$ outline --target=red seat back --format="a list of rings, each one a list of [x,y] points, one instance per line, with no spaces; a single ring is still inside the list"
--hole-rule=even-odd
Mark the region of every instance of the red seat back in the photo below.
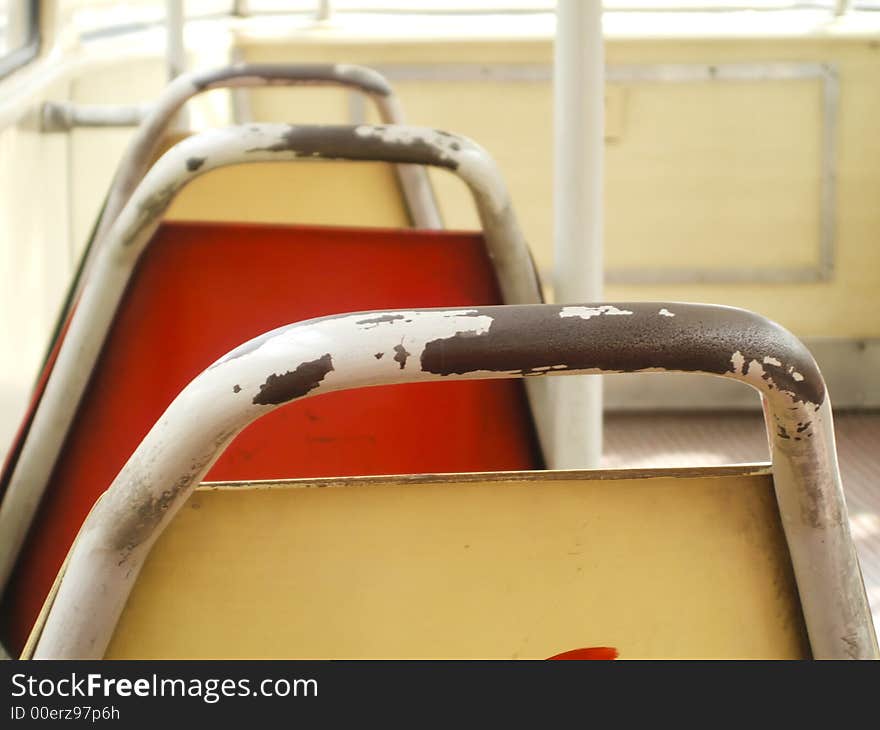
[[[170,223],[161,226],[134,273],[77,414],[4,601],[5,637],[20,650],[84,517],[176,394],[210,363],[249,338],[288,323],[346,311],[497,304],[501,302],[496,280],[480,234],[226,224]],[[387,386],[328,394],[279,409],[253,424],[237,438],[207,476],[211,481],[381,474],[518,470],[541,467],[521,381],[500,380]]]

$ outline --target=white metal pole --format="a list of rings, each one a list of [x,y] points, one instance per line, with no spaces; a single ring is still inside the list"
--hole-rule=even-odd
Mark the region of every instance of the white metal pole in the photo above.
[[[184,34],[185,15],[184,0],[166,0],[166,72],[169,83],[185,72],[187,67]],[[190,119],[188,109],[184,108],[177,115],[172,126],[177,130],[188,130],[190,126]]]
[[[604,123],[604,59],[601,0],[558,0],[554,71],[554,128],[555,136],[554,179],[554,300],[559,303],[600,302],[603,296],[603,247],[602,242]],[[555,378],[551,383],[554,407],[553,445],[547,458],[549,468],[598,468],[602,447],[602,390],[600,377]]]
[[[168,81],[171,81],[186,70],[184,35],[184,13],[183,0],[166,0],[166,21],[167,43],[166,55]]]
[[[325,23],[329,22],[332,16],[332,9],[331,0],[318,0],[315,18],[318,23]]]

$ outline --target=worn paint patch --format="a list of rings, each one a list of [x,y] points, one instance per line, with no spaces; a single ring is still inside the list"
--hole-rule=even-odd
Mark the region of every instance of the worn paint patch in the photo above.
[[[587,319],[604,315],[630,315],[634,312],[627,310],[622,310],[612,305],[602,305],[593,307],[587,306],[565,306],[559,313],[559,318],[578,317],[582,319]]]
[[[276,152],[293,152],[296,157],[316,157],[326,159],[366,160],[427,165],[443,167],[453,170],[458,169],[459,163],[443,149],[433,144],[420,134],[421,130],[413,130],[411,138],[405,141],[385,139],[380,131],[387,128],[381,125],[373,127],[346,125],[317,125],[301,126],[289,125],[273,145],[246,150],[249,152],[267,151]],[[378,134],[372,135],[362,133],[366,129],[376,129]]]
[[[131,479],[130,468],[137,474],[139,466],[127,464],[117,479],[128,477],[127,481],[137,493],[133,494],[125,489],[109,489],[97,504],[93,515],[97,521],[113,525],[109,539],[113,550],[121,551],[121,564],[128,560],[132,552],[143,542],[150,537],[167,512],[173,508],[178,498],[187,492],[201,476],[215,457],[217,449],[221,449],[237,432],[238,428],[226,428],[217,432],[212,439],[212,447],[194,458],[188,470],[160,491],[149,479]]]
[[[395,352],[394,361],[398,362],[402,371],[404,369],[408,358],[410,357],[411,353],[406,350],[402,343],[393,348]]]
[[[148,226],[158,219],[170,204],[180,185],[176,182],[164,186],[138,203],[137,222],[127,229],[127,234],[120,244],[124,248],[139,240]]]
[[[293,370],[280,375],[276,374],[270,374],[265,383],[260,386],[260,391],[254,398],[252,402],[256,405],[275,405],[287,402],[305,395],[317,387],[328,373],[333,370],[332,356],[328,353],[317,359],[302,363]]]
[[[548,368],[634,372],[652,369],[677,371],[746,375],[751,379],[764,378],[767,387],[784,391],[795,401],[822,404],[825,394],[824,384],[813,359],[800,342],[785,329],[754,313],[734,308],[692,304],[675,304],[676,317],[657,317],[657,304],[629,303],[618,305],[553,306],[547,305],[488,307],[477,310],[493,320],[490,328],[482,333],[461,333],[427,342],[420,358],[424,371],[442,375],[463,374],[476,371],[517,372],[524,374],[546,373]],[[761,364],[767,356],[785,365]],[[616,312],[629,312],[626,318],[603,315]],[[802,380],[795,379],[789,369],[804,375]]]
[[[207,158],[201,157],[191,157],[186,160],[186,167],[189,172],[194,172],[201,168]]]

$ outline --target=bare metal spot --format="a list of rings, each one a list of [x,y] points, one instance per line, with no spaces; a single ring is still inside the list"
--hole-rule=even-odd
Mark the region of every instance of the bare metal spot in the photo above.
[[[443,150],[418,135],[406,140],[386,140],[379,135],[363,134],[364,130],[378,130],[382,128],[359,125],[332,126],[328,125],[304,126],[290,125],[274,144],[247,150],[247,152],[291,152],[297,157],[317,157],[328,159],[364,160],[431,165],[456,170],[460,164],[448,155]]]
[[[260,392],[255,396],[252,402],[258,405],[268,405],[284,403],[303,396],[318,386],[324,378],[333,368],[331,355],[328,353],[320,358],[300,364],[297,368],[281,375],[271,374],[260,388]]]
[[[186,162],[186,166],[188,171],[193,172],[197,171],[204,163],[207,159],[203,157],[189,157]]]
[[[675,317],[658,317],[658,306],[649,302],[594,305],[512,305],[475,309],[476,314],[491,318],[492,323],[484,332],[459,333],[427,342],[421,354],[422,370],[441,375],[463,374],[478,371],[535,373],[548,371],[544,368],[562,365],[569,369],[627,372],[642,371],[653,368],[670,371],[744,375],[750,377],[764,376],[764,388],[784,391],[795,402],[821,404],[825,396],[824,384],[809,351],[790,333],[770,321],[745,310],[680,303],[675,304]],[[790,366],[805,377],[800,381],[787,371]],[[784,365],[762,362],[768,356]]]
[[[241,389],[240,385],[236,384],[233,388],[233,392],[235,393],[239,393],[241,390]]]
[[[383,352],[379,352],[374,354],[374,356],[377,360],[382,358],[384,355],[384,353]]]
[[[408,352],[402,344],[399,345],[397,345],[393,348],[396,354],[393,359],[400,364],[400,370],[404,369],[408,358],[412,354]]]

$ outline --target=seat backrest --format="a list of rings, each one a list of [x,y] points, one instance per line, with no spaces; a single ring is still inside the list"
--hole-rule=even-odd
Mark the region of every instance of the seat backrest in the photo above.
[[[523,305],[358,312],[297,322],[260,335],[228,352],[181,391],[140,444],[84,522],[46,611],[33,654],[34,658],[100,658],[105,656],[138,576],[155,545],[200,483],[243,429],[303,399],[377,385],[443,383],[449,388],[459,381],[645,371],[690,372],[747,383],[763,395],[773,467],[773,491],[813,657],[820,659],[877,658],[880,654],[851,533],[835,453],[832,410],[822,376],[809,352],[789,331],[749,311],[714,305],[619,302],[575,305]],[[617,549],[606,550],[611,560],[628,550],[635,531],[626,523],[628,513],[660,509],[649,499],[605,520],[621,538]],[[460,499],[467,491],[449,488],[459,505],[446,511],[447,519],[464,523],[493,513],[485,505]],[[395,550],[416,550],[433,538],[427,525],[413,529],[409,539],[395,539]],[[541,490],[520,509],[524,522],[542,529]],[[738,533],[748,532],[750,521],[767,522],[754,508],[736,521]],[[534,533],[522,528],[515,537],[541,555]],[[564,518],[588,523],[592,510],[565,509]],[[718,521],[730,519],[732,507],[723,500],[713,514]],[[371,521],[369,515],[355,518],[352,532]],[[507,583],[495,583],[495,592],[505,593]],[[409,419],[417,421],[421,413],[410,409]],[[678,530],[670,519],[674,546]],[[540,558],[541,576],[549,561]]]
[[[42,438],[25,436],[8,471],[1,573],[11,576],[3,596],[3,638],[14,648],[22,644],[84,516],[154,421],[182,387],[233,344],[291,320],[351,311],[392,307],[477,306],[509,300],[537,301],[541,296],[537,278],[496,166],[481,148],[464,138],[420,128],[246,125],[188,138],[164,155],[134,193],[95,256],[94,271],[86,284],[30,424]],[[450,394],[415,385],[396,392],[393,402],[372,391],[305,409],[291,422],[288,415],[242,436],[241,449],[217,466],[216,477],[246,478],[535,468],[542,465],[521,386],[514,384],[463,384]],[[454,169],[469,184],[485,227],[485,235],[401,232],[370,229],[347,230],[183,224],[157,225],[177,193],[198,177],[224,176],[217,189],[239,197],[296,195],[296,191],[242,182],[222,173],[228,168],[291,161],[302,157],[395,162],[399,168],[428,163]],[[340,208],[361,192],[341,182],[328,196]],[[400,201],[385,177],[379,196],[388,212]],[[402,345],[386,356],[403,367],[409,354]],[[45,494],[38,514],[32,512],[41,492]],[[79,373],[92,374],[86,390]],[[413,424],[412,412],[426,414]]]
[[[180,192],[164,216],[165,221],[220,222],[377,227],[403,229],[410,227],[406,206],[393,167],[385,163],[323,162],[312,164],[253,163],[221,168],[195,179]]]
[[[496,304],[500,298],[480,234],[215,224],[164,223],[142,259],[126,293],[51,480],[49,488],[7,594],[6,610],[12,634],[23,642],[85,515],[177,393],[209,364],[240,342],[290,321],[349,311],[389,308]],[[472,382],[444,386],[413,384],[345,392],[278,411],[245,431],[212,470],[211,479],[247,479],[530,469],[540,466],[521,383],[514,381]],[[405,350],[383,356],[404,359]]]
[[[580,647],[614,647],[622,658],[805,658],[811,655],[769,469],[741,468],[462,476],[454,477],[365,478],[203,486],[195,491],[153,548],[128,601],[105,656],[112,659],[229,658],[543,658]]]

